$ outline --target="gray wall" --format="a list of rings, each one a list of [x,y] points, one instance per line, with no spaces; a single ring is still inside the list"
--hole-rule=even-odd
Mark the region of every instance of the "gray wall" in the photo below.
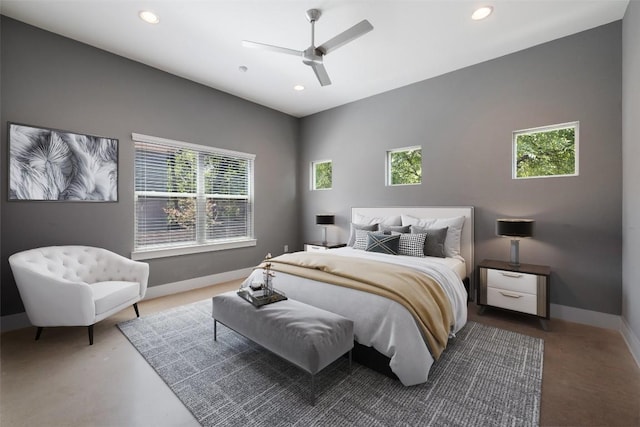
[[[149,261],[151,286],[249,267],[257,264],[267,252],[281,253],[285,243],[294,247],[299,240],[297,230],[296,171],[295,167],[299,123],[298,119],[48,32],[2,16],[1,27],[1,82],[2,90],[1,113],[2,158],[1,215],[2,316],[20,312],[23,308],[7,262],[8,256],[20,250],[46,245],[73,244],[101,246],[127,256],[133,250],[134,214],[133,168],[134,150],[130,133],[135,132],[256,154],[255,169],[255,228],[258,241],[257,247],[182,256]],[[119,139],[119,202],[109,203],[7,202],[6,168],[7,160],[7,121],[16,122],[111,137]]]
[[[521,242],[521,262],[549,265],[553,268],[551,295],[552,303],[620,315],[622,286],[621,248],[622,187],[621,128],[621,21],[607,25],[304,118],[301,125],[301,148],[298,174],[303,239],[318,239],[320,232],[312,223],[315,212],[335,212],[338,224],[330,232],[330,238],[346,239],[351,206],[475,205],[475,227],[476,259],[509,259],[509,241],[495,236],[495,219],[502,216],[531,217],[537,221],[535,237]],[[511,180],[511,131],[580,120],[579,177]],[[384,187],[386,149],[422,144],[423,150],[423,182],[421,186]],[[309,191],[309,162],[321,159],[333,159],[333,190]]]
[[[640,286],[638,280],[640,276],[640,211],[640,152],[640,76],[640,12],[640,2],[630,1],[623,22],[623,177],[623,275],[622,308],[623,319],[635,334],[636,342],[640,342]]]

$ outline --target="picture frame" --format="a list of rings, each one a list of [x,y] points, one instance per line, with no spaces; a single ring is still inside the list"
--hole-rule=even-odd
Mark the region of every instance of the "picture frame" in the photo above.
[[[9,201],[71,201],[94,202],[118,202],[118,139],[85,134],[24,124],[8,122],[7,126],[8,130],[9,151],[8,160],[8,197]]]

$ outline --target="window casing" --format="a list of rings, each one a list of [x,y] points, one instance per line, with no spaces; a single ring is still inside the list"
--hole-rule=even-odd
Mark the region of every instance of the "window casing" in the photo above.
[[[578,176],[578,171],[579,121],[523,130],[513,132],[512,165],[512,179]]]
[[[422,163],[421,146],[413,146],[386,151],[386,185],[390,186],[405,185],[419,185],[422,181]]]
[[[324,160],[322,161],[315,161],[311,162],[311,190],[328,190],[332,189],[332,160]]]
[[[253,219],[253,179],[254,155],[137,134],[132,134],[135,146],[135,231],[133,259],[145,259],[249,246],[255,246]]]

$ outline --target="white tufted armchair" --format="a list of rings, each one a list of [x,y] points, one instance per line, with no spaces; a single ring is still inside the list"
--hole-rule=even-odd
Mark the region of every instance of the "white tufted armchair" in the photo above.
[[[40,338],[43,328],[53,326],[88,326],[90,346],[93,344],[93,324],[131,305],[139,318],[137,302],[143,298],[146,292],[149,273],[149,265],[145,263],[134,261],[104,249],[85,246],[51,246],[24,251],[11,255],[9,260],[17,286],[30,322],[37,327],[36,340]]]

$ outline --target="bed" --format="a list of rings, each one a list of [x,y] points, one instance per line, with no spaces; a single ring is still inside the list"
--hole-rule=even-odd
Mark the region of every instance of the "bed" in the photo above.
[[[354,337],[360,347],[371,348],[381,355],[390,370],[404,385],[409,386],[426,382],[432,364],[439,353],[431,350],[433,343],[428,339],[411,309],[392,299],[380,295],[293,274],[276,271],[272,285],[290,298],[342,315],[354,321]],[[445,342],[463,327],[467,320],[467,292],[462,279],[469,279],[473,270],[473,207],[386,207],[382,208],[352,208],[351,223],[362,225],[385,222],[386,229],[403,226],[403,221],[415,227],[453,224],[452,220],[461,226],[452,225],[448,228],[446,245],[448,249],[445,257],[394,255],[357,249],[359,243],[353,241],[354,229],[350,233],[351,246],[329,250],[322,253],[298,253],[299,256],[325,258],[355,265],[361,260],[365,263],[374,263],[395,272],[397,268],[410,270],[412,275],[425,275],[437,283],[438,290],[444,291],[445,299],[450,305],[452,315],[447,318],[449,329],[445,335]],[[244,285],[263,281],[263,269],[256,269],[245,281]],[[365,233],[360,231],[356,233],[360,239]]]

